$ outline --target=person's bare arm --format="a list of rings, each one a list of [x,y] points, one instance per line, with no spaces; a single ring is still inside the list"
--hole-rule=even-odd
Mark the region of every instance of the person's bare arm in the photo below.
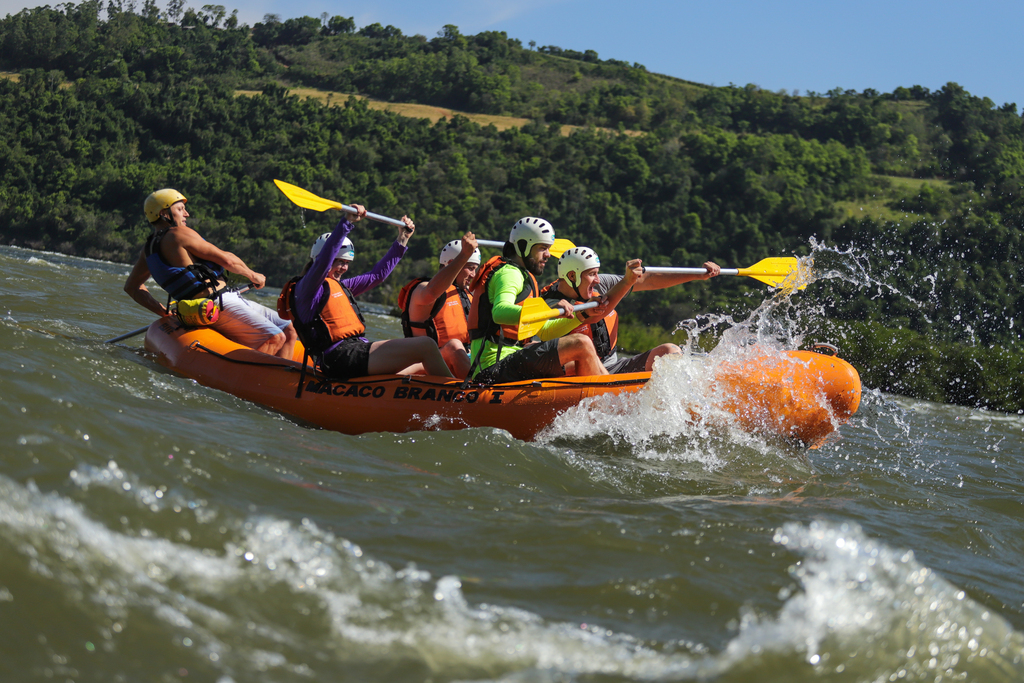
[[[245,277],[258,289],[265,285],[265,276],[252,270],[238,257],[232,253],[220,249],[205,240],[190,228],[179,228],[167,235],[164,239],[170,238],[169,248],[179,250],[180,262],[186,263],[194,257],[217,263],[228,271]]]
[[[169,315],[166,307],[154,298],[145,285],[150,276],[150,272],[146,263],[144,255],[140,255],[139,259],[134,266],[124,286],[124,291],[137,303],[160,316]]]
[[[702,265],[707,271],[703,274],[697,275],[662,273],[643,273],[637,281],[634,287],[634,291],[648,291],[662,289],[696,280],[706,280],[719,275],[721,268],[713,262],[709,261]]]
[[[603,319],[613,311],[617,305],[629,292],[640,275],[642,260],[634,259],[627,262],[624,276],[604,295],[597,299],[600,303],[596,308],[579,312],[580,320],[585,323],[591,323]]]
[[[410,304],[410,315],[415,321],[420,318],[413,313],[421,315],[428,313],[435,300],[446,292],[472,257],[478,246],[475,236],[472,232],[466,232],[461,241],[461,251],[454,259],[441,269],[426,283],[416,288],[412,296]]]
[[[606,304],[609,313],[629,292],[634,286],[642,273],[642,261],[639,259],[634,259],[627,262],[625,272],[623,278],[610,289],[606,296],[606,300],[600,308],[604,308]]]

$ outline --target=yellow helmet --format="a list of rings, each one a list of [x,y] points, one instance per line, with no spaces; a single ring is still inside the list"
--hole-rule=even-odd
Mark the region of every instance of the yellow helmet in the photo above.
[[[179,201],[183,202],[187,202],[187,198],[175,189],[166,188],[158,190],[150,194],[146,199],[144,203],[144,211],[146,216],[150,223],[155,223],[160,217],[160,212],[168,208]]]

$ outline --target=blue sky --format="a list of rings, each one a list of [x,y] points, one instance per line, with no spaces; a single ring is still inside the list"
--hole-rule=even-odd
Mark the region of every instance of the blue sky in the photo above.
[[[595,49],[601,57],[645,64],[648,70],[711,85],[754,84],[771,91],[825,92],[834,88],[888,92],[899,86],[921,85],[934,90],[953,80],[974,95],[991,98],[997,106],[1009,101],[1024,107],[1024,70],[1021,66],[1024,37],[1024,1],[1018,0],[977,0],[971,3],[948,0],[862,0],[854,3],[829,0],[747,0],[628,2],[605,0],[444,0],[361,0],[341,3],[310,0],[255,0],[235,6],[220,0],[229,11],[237,7],[241,21],[252,26],[270,12],[282,17],[333,15],[353,16],[358,28],[374,22],[394,25],[406,33],[434,37],[444,24],[455,24],[464,35],[498,29],[519,40],[581,51]],[[0,15],[41,4],[0,0]],[[206,2],[200,0],[186,4],[200,9]]]

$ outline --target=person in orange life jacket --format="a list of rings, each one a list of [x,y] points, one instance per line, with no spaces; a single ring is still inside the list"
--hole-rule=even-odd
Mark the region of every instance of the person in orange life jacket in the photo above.
[[[395,339],[371,342],[364,338],[365,326],[354,296],[372,287],[390,272],[381,277],[376,265],[374,272],[339,282],[329,274],[338,268],[336,259],[354,223],[364,217],[366,212],[361,205],[353,205],[357,212],[350,222],[348,215],[342,218],[331,233],[318,239],[311,250],[311,258],[300,277],[289,282],[282,292],[279,306],[286,305],[294,321],[301,340],[328,378],[344,381],[354,377],[381,374],[409,374],[422,368],[427,374],[445,377],[452,377],[436,344],[428,337]],[[402,216],[410,236],[415,227],[407,216]],[[350,289],[348,283],[355,285]]]
[[[641,259],[627,261],[625,276],[599,274],[600,260],[594,251],[585,247],[577,247],[563,253],[558,265],[558,280],[545,287],[542,294],[549,304],[563,297],[579,303],[595,299],[602,302],[596,309],[581,312],[585,324],[575,331],[589,335],[594,341],[595,347],[609,373],[616,374],[651,371],[657,358],[669,354],[682,352],[676,344],[667,343],[635,356],[619,358],[615,350],[618,324],[615,307],[629,292],[661,289],[695,280],[705,280],[719,275],[720,267],[711,261],[704,263],[705,275],[691,275],[644,273]]]
[[[468,289],[479,268],[480,254],[474,234],[468,231],[461,239],[450,242],[441,250],[439,257],[440,270],[430,279],[414,278],[399,293],[398,304],[402,312],[402,326],[406,337],[428,336],[437,343],[447,364],[456,378],[466,378],[470,368],[468,348],[470,340],[467,322],[471,299]]]
[[[572,305],[567,300],[558,301],[563,317],[546,321],[541,329],[552,337],[548,341],[532,344],[518,341],[517,328],[520,321],[522,300],[539,293],[536,276],[541,275],[550,256],[549,248],[554,242],[554,230],[546,220],[534,217],[524,217],[514,225],[500,257],[493,257],[480,270],[473,284],[473,299],[469,324],[472,341],[471,353],[472,357],[471,378],[481,382],[494,383],[563,376],[565,365],[574,361],[579,374],[602,375],[608,374],[596,353],[591,338],[581,334],[566,334],[581,321],[574,317]]]
[[[173,299],[182,300],[207,297],[225,286],[225,271],[245,276],[258,289],[265,285],[265,277],[249,268],[240,258],[209,243],[185,224],[189,214],[185,207],[187,200],[180,192],[172,189],[163,189],[151,193],[144,202],[144,211],[154,230],[124,285],[124,291],[139,304],[161,316],[169,315],[168,308],[156,300],[145,285],[151,275]],[[226,292],[218,297],[221,310],[217,321],[209,325],[227,338],[262,352],[290,359],[297,336],[293,326],[274,311],[232,292]]]

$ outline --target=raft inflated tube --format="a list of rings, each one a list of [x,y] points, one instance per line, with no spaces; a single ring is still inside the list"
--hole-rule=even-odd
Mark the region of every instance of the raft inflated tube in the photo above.
[[[144,343],[160,363],[195,381],[316,425],[347,434],[492,427],[507,430],[513,437],[528,441],[553,422],[556,416],[591,396],[641,391],[650,379],[650,373],[561,378],[486,385],[440,377],[380,375],[337,382],[306,374],[302,394],[296,398],[301,364],[274,357],[234,343],[210,328],[185,329],[175,318],[165,317],[151,324]],[[716,377],[728,411],[749,431],[780,437],[812,447],[818,445],[856,410],[860,399],[860,382],[856,370],[842,359],[809,351],[790,351],[723,364]]]

